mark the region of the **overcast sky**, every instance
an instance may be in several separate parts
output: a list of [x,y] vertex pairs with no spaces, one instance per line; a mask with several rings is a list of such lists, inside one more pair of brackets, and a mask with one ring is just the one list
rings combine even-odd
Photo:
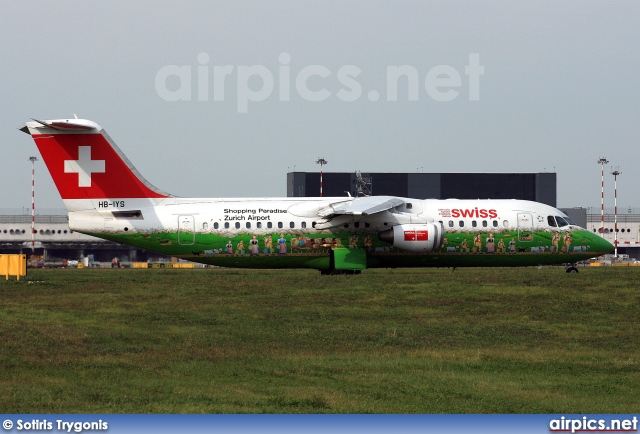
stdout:
[[[558,176],[558,207],[600,207],[600,168],[596,162],[603,155],[622,171],[618,184],[619,207],[640,207],[640,1],[461,2],[441,1],[182,1],[71,2],[27,1],[2,1],[0,19],[0,208],[30,207],[30,155],[39,155],[31,138],[17,130],[30,118],[51,119],[77,116],[100,123],[143,175],[160,189],[183,197],[235,197],[286,196],[286,171],[318,171],[318,156],[329,161],[324,171],[361,172],[556,172]],[[42,161],[36,164],[37,207],[64,206]],[[605,184],[606,206],[613,206],[613,177],[607,174]],[[401,66],[407,75],[395,80],[392,72]]]

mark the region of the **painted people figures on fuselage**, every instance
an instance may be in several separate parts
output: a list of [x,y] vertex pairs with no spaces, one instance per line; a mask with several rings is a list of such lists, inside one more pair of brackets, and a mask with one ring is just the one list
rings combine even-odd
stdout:
[[490,233],[489,233],[486,239],[486,253],[493,254],[495,251],[495,240],[492,234]]
[[461,243],[459,249],[461,253],[469,253],[470,250],[468,242],[466,238],[464,238]]
[[482,248],[482,237],[480,234],[476,234],[473,238],[474,247],[473,248],[473,252],[476,253],[480,253]]
[[257,256],[259,253],[259,249],[257,237],[256,235],[252,235],[252,237],[250,241],[249,240],[250,250],[250,256]]
[[559,251],[559,245],[560,237],[559,233],[555,232],[554,232],[551,239],[552,243],[552,245],[550,249],[552,253],[558,253]]
[[285,234],[281,234],[279,239],[277,240],[278,248],[278,254],[281,255],[285,255],[287,252],[286,239],[284,235]]
[[237,245],[236,248],[236,255],[244,255],[245,253],[243,240],[240,240]]
[[569,253],[571,247],[572,241],[572,239],[569,232],[566,232],[563,238],[563,244],[562,251],[565,253]]
[[272,236],[270,235],[263,237],[264,244],[265,246],[263,251],[265,255],[271,254],[273,250],[272,251],[273,246],[272,241]]

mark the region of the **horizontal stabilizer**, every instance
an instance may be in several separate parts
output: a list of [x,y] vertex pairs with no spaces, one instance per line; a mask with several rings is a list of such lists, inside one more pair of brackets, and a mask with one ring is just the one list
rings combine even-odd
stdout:
[[20,130],[32,134],[43,134],[55,132],[64,133],[98,133],[102,128],[96,123],[88,120],[80,119],[69,119],[47,120],[40,120],[33,118],[31,119],[35,122],[28,122],[25,127]]

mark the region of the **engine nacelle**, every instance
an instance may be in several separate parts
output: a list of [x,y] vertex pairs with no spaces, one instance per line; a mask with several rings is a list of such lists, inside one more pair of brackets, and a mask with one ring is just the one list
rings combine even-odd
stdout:
[[380,232],[378,235],[379,240],[391,244],[397,248],[413,252],[425,252],[432,251],[440,247],[443,242],[444,227],[442,223],[431,223],[427,224],[411,224],[397,225],[387,230]]

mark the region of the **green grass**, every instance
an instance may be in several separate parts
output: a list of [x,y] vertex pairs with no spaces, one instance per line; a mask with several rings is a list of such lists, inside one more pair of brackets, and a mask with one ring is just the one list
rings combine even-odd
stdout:
[[367,270],[361,276],[322,276],[313,271],[168,270],[30,270],[26,280],[0,282],[0,411],[6,413],[637,413],[640,409],[640,320],[639,268],[583,268],[578,275],[564,273],[564,268],[470,269]]

